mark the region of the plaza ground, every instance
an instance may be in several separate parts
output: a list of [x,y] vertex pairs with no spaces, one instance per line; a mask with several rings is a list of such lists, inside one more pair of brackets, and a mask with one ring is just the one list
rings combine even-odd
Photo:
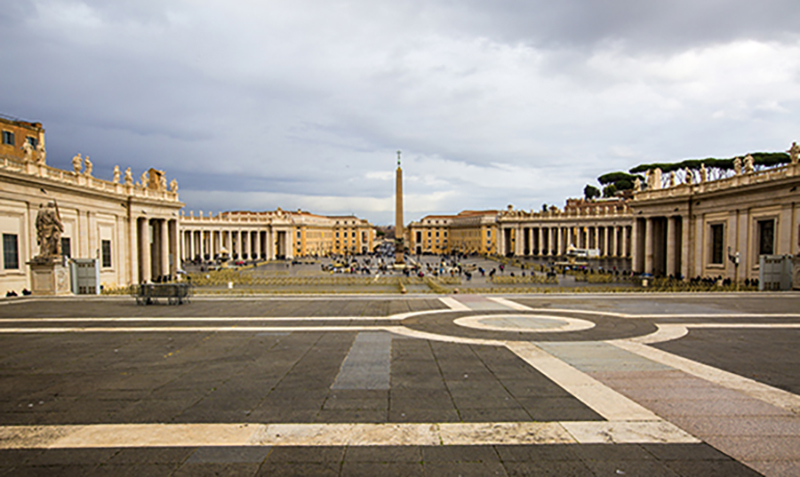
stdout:
[[220,298],[196,297],[186,306],[137,306],[130,297],[67,298],[21,298],[0,303],[0,475],[622,475],[673,476],[800,475],[800,316],[797,292],[778,293],[506,295],[419,295]]

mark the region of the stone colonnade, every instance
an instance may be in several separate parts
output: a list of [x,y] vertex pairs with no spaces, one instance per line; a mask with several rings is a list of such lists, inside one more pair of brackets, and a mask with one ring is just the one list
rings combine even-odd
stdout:
[[219,257],[224,249],[231,260],[272,260],[278,258],[293,258],[292,227],[275,227],[269,224],[240,224],[234,221],[193,220],[183,217],[181,234],[182,254],[182,260],[213,260]]
[[588,216],[582,219],[564,220],[550,220],[540,217],[523,218],[518,221],[501,220],[498,249],[501,255],[529,256],[527,257],[564,256],[570,246],[580,249],[598,249],[600,257],[626,258],[631,256],[635,233],[630,216],[617,215],[614,220],[603,220],[599,217]]
[[132,283],[143,283],[167,279],[175,277],[179,266],[178,259],[180,255],[178,235],[179,226],[177,219],[153,218],[141,216],[132,220],[130,236],[135,240],[135,245],[131,248],[137,251],[130,256],[133,263],[131,268],[134,272]]
[[632,267],[634,271],[659,276],[686,277],[689,275],[689,236],[688,215],[671,215],[669,216],[653,216],[641,218],[636,218],[633,226],[635,233],[634,252],[632,258]]

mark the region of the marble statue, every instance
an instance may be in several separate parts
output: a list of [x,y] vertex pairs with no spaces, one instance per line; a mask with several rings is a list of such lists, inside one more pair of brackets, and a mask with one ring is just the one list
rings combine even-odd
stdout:
[[754,171],[754,158],[749,154],[745,156],[744,161],[744,172],[747,173],[753,173]]
[[705,164],[701,164],[700,173],[700,179],[701,183],[706,182],[708,178],[708,173]]
[[115,165],[113,172],[113,183],[118,184],[120,181],[120,170],[118,165]]
[[693,171],[687,167],[686,166],[684,173],[684,184],[692,184],[693,182]]
[[741,158],[737,157],[735,157],[733,163],[734,171],[736,175],[740,175],[742,172],[742,162]]
[[652,190],[658,189],[662,189],[662,172],[660,168],[657,168],[653,170],[648,170],[647,176],[648,184],[648,188]]
[[160,190],[165,191],[167,190],[167,181],[165,175],[161,174],[159,178],[159,186]]
[[134,182],[132,175],[131,169],[132,168],[128,167],[125,172],[124,181],[125,179],[125,184],[129,186],[133,186]]
[[172,193],[177,193],[178,191],[178,184],[176,179],[174,179],[170,182],[169,186]]
[[144,171],[141,176],[140,179],[142,188],[143,187],[148,187],[149,178],[148,173],[147,171]]
[[57,257],[61,255],[61,235],[64,230],[63,224],[55,201],[51,201],[45,206],[41,203],[36,219],[37,240],[40,250],[36,258],[41,259],[49,259],[53,257]]
[[633,188],[634,192],[640,192],[642,189],[642,184],[641,180],[637,177],[634,181]]
[[33,157],[34,147],[26,140],[23,144],[21,148],[23,150],[24,154],[24,161],[27,162],[33,162]]
[[88,155],[84,158],[85,168],[84,174],[87,176],[91,176],[92,174],[93,168],[93,164],[90,160]]
[[79,174],[81,173],[82,165],[82,159],[80,153],[77,154],[77,155],[72,158],[72,163],[74,171],[75,174]]
[[676,174],[674,170],[671,174],[670,172],[669,186],[672,187],[676,186]]
[[796,142],[792,142],[792,147],[788,150],[785,152],[789,153],[790,157],[790,161],[793,165],[798,163],[798,158],[800,155],[800,146],[797,145]]
[[43,144],[41,143],[37,146],[36,150],[37,154],[36,162],[43,165],[46,164],[46,151]]

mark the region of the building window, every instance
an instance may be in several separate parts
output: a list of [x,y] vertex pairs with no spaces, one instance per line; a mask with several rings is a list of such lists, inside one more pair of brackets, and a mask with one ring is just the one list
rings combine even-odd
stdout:
[[102,268],[110,268],[112,265],[111,240],[101,240],[102,264]]
[[724,224],[713,224],[711,227],[711,264],[723,264],[724,231]]
[[491,230],[487,230],[487,238],[491,238]]
[[427,234],[427,235],[430,239],[431,235],[431,231],[428,231]]
[[16,234],[3,234],[3,259],[4,269],[11,270],[19,269],[18,243]]
[[34,148],[36,148],[38,145],[38,139],[34,137],[30,136],[29,136],[26,138],[28,143]]
[[6,131],[2,131],[2,144],[6,145],[10,145],[14,146],[15,144],[15,136],[13,132]]
[[62,237],[61,239],[61,243],[62,255],[67,258],[71,258],[71,242],[69,237]]
[[759,255],[773,255],[775,250],[774,244],[775,230],[775,219],[770,219],[768,220],[762,220],[758,221]]

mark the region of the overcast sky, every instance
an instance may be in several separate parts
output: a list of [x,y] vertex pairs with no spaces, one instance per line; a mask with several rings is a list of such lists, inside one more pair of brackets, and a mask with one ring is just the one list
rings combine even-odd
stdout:
[[709,157],[730,157],[756,151],[783,151],[800,138],[800,10],[796,1],[709,0],[501,1],[470,0],[325,1],[1,0],[0,19],[0,114],[44,122],[49,164],[69,170],[71,157],[79,152],[92,158],[96,176],[111,179],[113,166],[131,167],[136,178],[149,166],[165,170],[169,179],[176,178],[188,211],[299,209],[322,214],[355,214],[377,224],[392,223],[396,150],[403,150],[406,222],[429,214],[504,207],[539,209],[543,203],[561,205],[604,172],[629,169],[639,163]]

